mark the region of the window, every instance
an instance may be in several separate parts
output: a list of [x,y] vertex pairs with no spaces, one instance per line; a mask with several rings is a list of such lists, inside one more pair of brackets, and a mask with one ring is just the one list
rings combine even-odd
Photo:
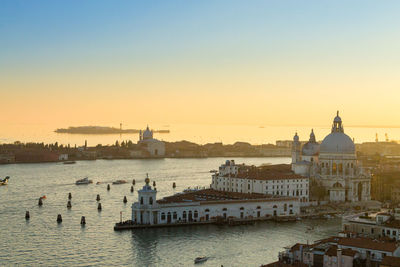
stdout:
[[186,219],[186,211],[183,211],[182,218],[185,219]]
[[151,196],[149,199],[149,204],[152,205],[153,203],[153,198]]
[[227,208],[223,208],[223,211],[227,211]]
[[287,204],[285,202],[284,206],[284,210],[286,213],[287,209]]
[[261,207],[259,206],[257,206],[257,209],[261,209]]
[[240,210],[244,210],[244,207],[241,207]]
[[165,220],[165,213],[163,213],[165,212],[161,213],[161,220]]
[[140,200],[140,204],[143,205],[143,197],[141,197]]
[[209,212],[209,209],[205,209],[205,212]]
[[198,218],[198,211],[196,209],[194,212],[194,218]]
[[250,184],[248,184],[248,190],[250,190]]
[[177,217],[177,213],[175,212],[173,212],[173,219],[175,219],[176,221]]

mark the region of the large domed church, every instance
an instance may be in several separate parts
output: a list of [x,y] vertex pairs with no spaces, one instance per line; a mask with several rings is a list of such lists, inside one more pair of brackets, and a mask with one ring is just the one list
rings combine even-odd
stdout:
[[370,173],[363,169],[357,160],[356,152],[354,142],[349,136],[345,134],[341,119],[338,112],[336,117],[334,118],[331,133],[325,137],[320,145],[316,140],[313,130],[311,132],[309,141],[301,147],[299,137],[296,133],[293,139],[292,154],[292,170],[297,174],[309,177],[313,181],[309,187],[318,186],[324,189],[324,199],[333,202],[343,202],[347,201],[352,202],[370,200],[370,185],[371,177]]

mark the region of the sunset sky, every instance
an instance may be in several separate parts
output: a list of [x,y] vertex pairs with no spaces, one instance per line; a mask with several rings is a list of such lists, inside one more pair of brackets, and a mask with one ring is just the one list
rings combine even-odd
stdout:
[[347,125],[400,125],[400,1],[236,1],[232,0],[170,1],[31,1],[1,0],[0,5],[0,60],[1,124],[23,123],[45,123],[69,126],[113,123],[122,121],[132,123],[188,123],[270,125],[325,125],[330,123],[338,109],[343,114]]

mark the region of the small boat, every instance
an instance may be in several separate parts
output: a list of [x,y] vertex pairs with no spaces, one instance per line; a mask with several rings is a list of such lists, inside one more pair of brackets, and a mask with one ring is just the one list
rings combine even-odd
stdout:
[[194,262],[195,264],[207,261],[209,258],[207,257],[198,257],[196,258],[195,258]]
[[8,183],[8,181],[10,178],[11,177],[7,176],[2,180],[0,180],[0,186],[5,185],[9,184]]
[[63,164],[74,164],[77,162],[75,161],[64,161]]
[[111,183],[115,185],[118,184],[124,184],[128,182],[125,180],[118,180]]
[[93,183],[93,180],[89,180],[87,176],[86,178],[81,179],[76,181],[76,185],[90,184]]

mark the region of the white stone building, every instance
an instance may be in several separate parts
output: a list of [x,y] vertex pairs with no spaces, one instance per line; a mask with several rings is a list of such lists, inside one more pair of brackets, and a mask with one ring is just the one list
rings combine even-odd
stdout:
[[287,164],[255,166],[250,166],[242,164],[235,164],[234,160],[228,160],[220,166],[218,172],[212,175],[212,179],[211,188],[215,190],[232,192],[249,193],[254,193],[292,197],[298,198],[300,202],[305,203],[309,201],[309,178],[294,173]]
[[157,157],[158,156],[164,156],[165,154],[165,143],[156,139],[153,138],[153,131],[149,129],[148,125],[146,129],[144,132],[140,131],[138,144],[144,148],[149,154],[151,156]]
[[297,174],[308,177],[326,189],[326,200],[334,202],[343,202],[347,201],[352,202],[370,200],[370,186],[371,176],[369,172],[362,168],[357,159],[354,142],[349,136],[345,134],[341,119],[338,113],[333,122],[331,133],[325,137],[320,145],[316,141],[313,131],[310,136],[310,141],[304,145],[301,150],[298,134],[294,135],[292,150],[292,170]]
[[298,198],[278,196],[270,196],[263,194],[252,194],[217,191],[212,189],[194,190],[177,194],[157,200],[157,191],[151,187],[149,178],[145,179],[146,184],[142,189],[138,191],[138,201],[132,205],[132,223],[142,225],[154,225],[203,222],[212,222],[218,219],[226,220],[230,218],[244,219],[277,217],[296,216],[300,213],[300,207]]

